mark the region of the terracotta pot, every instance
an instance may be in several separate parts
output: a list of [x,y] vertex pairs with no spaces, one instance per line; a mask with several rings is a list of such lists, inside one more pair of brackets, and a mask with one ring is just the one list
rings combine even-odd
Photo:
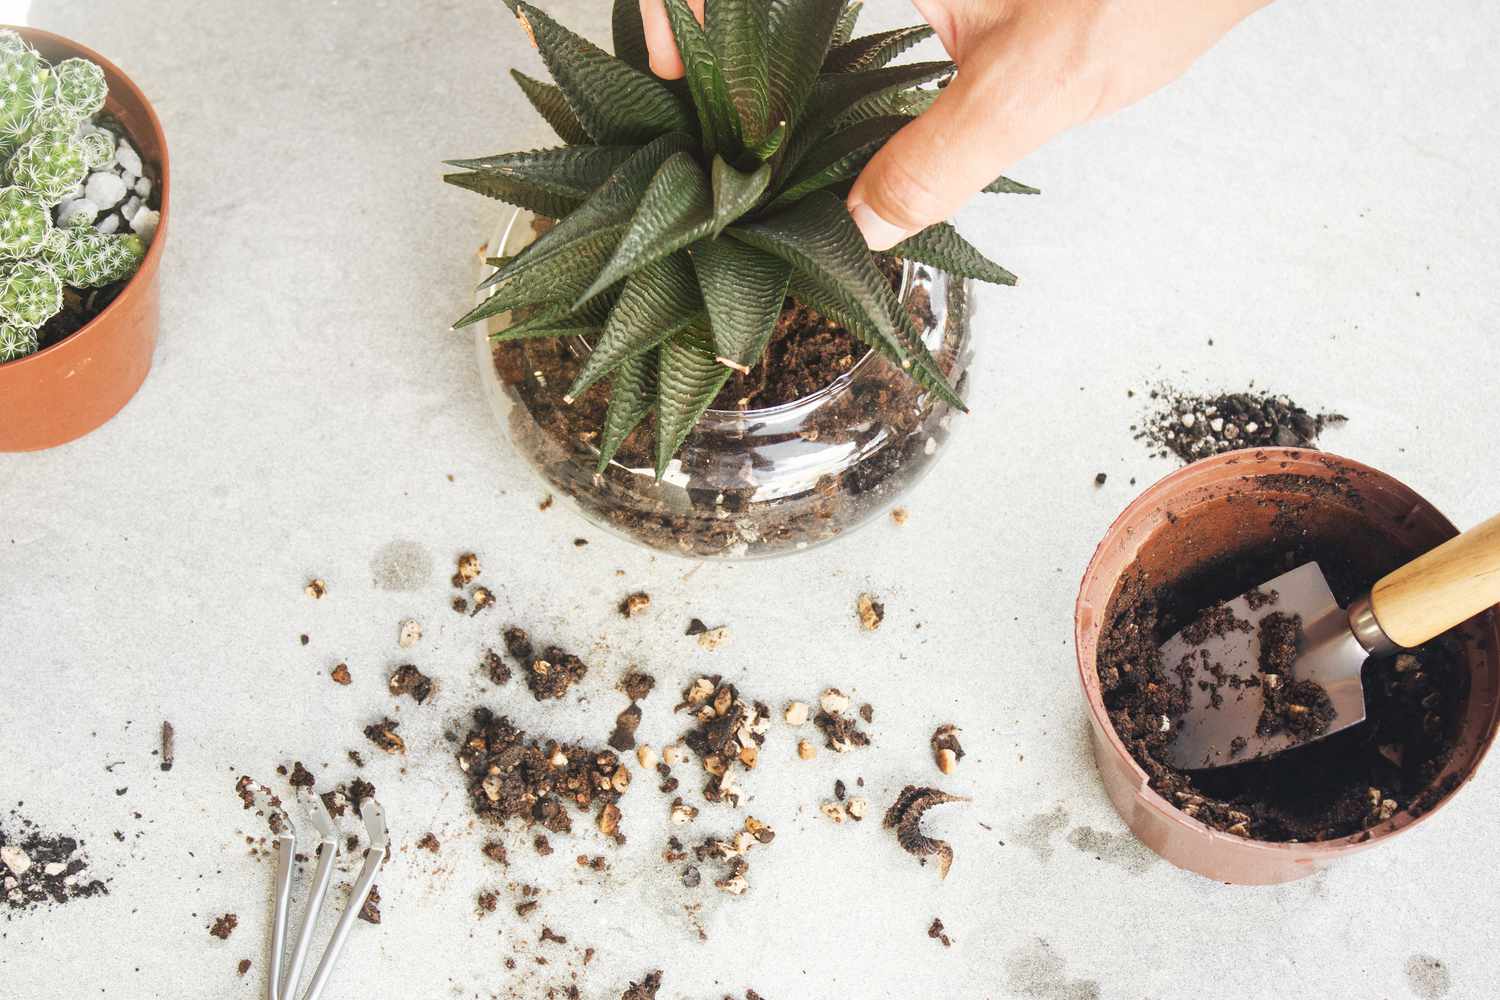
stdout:
[[105,109],[123,125],[133,145],[156,178],[160,216],[159,227],[138,270],[121,293],[97,316],[66,339],[21,359],[0,365],[0,453],[49,448],[83,436],[109,420],[132,398],[149,372],[158,331],[158,273],[169,223],[170,174],[166,141],[159,121],[148,99],[120,69],[99,54],[64,37],[27,27],[14,27],[49,63],[80,56],[102,67],[110,90]]
[[1153,586],[1188,578],[1237,553],[1259,551],[1295,535],[1324,539],[1358,553],[1360,560],[1380,574],[1458,534],[1454,525],[1411,489],[1383,473],[1337,456],[1305,450],[1264,449],[1241,451],[1200,461],[1166,477],[1133,502],[1109,529],[1083,576],[1076,608],[1075,633],[1079,673],[1088,703],[1095,757],[1108,794],[1123,820],[1146,845],[1175,865],[1219,881],[1249,884],[1280,883],[1309,875],[1341,856],[1380,845],[1426,820],[1472,775],[1495,737],[1500,711],[1500,631],[1494,609],[1464,625],[1460,632],[1471,687],[1459,713],[1458,746],[1434,784],[1454,782],[1454,789],[1418,815],[1403,810],[1373,828],[1341,839],[1312,843],[1278,843],[1252,840],[1217,831],[1183,813],[1149,786],[1147,776],[1114,731],[1102,700],[1095,659],[1102,630],[1108,625],[1109,606],[1127,572],[1143,571]]

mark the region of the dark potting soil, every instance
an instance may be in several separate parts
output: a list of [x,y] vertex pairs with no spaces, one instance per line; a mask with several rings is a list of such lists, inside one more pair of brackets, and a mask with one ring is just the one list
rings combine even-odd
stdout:
[[1137,437],[1152,446],[1160,457],[1175,456],[1186,462],[1249,447],[1317,447],[1318,437],[1328,426],[1345,422],[1348,418],[1336,413],[1313,414],[1283,395],[1252,391],[1214,395],[1190,394],[1165,387],[1150,390],[1151,410],[1143,423],[1132,427]]
[[1301,615],[1272,612],[1262,619],[1260,625],[1260,659],[1259,666],[1263,704],[1262,713],[1257,725],[1257,735],[1269,736],[1286,730],[1304,742],[1327,731],[1336,714],[1326,690],[1314,681],[1298,678],[1295,669],[1302,632]]
[[1096,660],[1104,704],[1117,734],[1149,777],[1151,787],[1183,811],[1214,828],[1266,841],[1319,841],[1352,835],[1383,821],[1401,809],[1426,810],[1453,787],[1434,783],[1453,752],[1469,679],[1458,640],[1450,633],[1402,656],[1369,658],[1362,671],[1368,718],[1364,722],[1281,755],[1212,770],[1184,772],[1166,764],[1164,751],[1176,730],[1162,731],[1162,717],[1176,718],[1186,706],[1182,686],[1160,658],[1159,645],[1206,610],[1307,561],[1319,562],[1338,601],[1345,605],[1395,565],[1366,547],[1352,549],[1303,535],[1299,540],[1248,555],[1240,554],[1214,561],[1178,580],[1156,585],[1132,570],[1112,599]]
[[104,882],[91,876],[82,842],[72,837],[42,832],[32,821],[12,810],[8,823],[0,824],[0,907],[15,913],[109,893]]

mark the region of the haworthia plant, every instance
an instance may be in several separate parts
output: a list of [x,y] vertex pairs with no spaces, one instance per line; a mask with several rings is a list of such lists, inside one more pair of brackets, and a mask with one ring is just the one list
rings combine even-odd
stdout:
[[84,59],[70,59],[50,67],[15,31],[0,30],[0,173],[5,185],[0,187],[0,363],[22,357],[38,349],[38,329],[62,309],[64,285],[79,289],[102,286],[128,276],[138,267],[146,248],[136,234],[103,234],[87,226],[59,228],[53,224],[53,208],[83,182],[90,170],[104,165],[115,153],[110,135],[91,126],[90,119],[102,109],[108,92],[102,69]]
[[[547,83],[512,71],[525,96],[564,142],[562,147],[454,161],[447,182],[558,220],[556,225],[517,256],[493,262],[498,269],[480,286],[491,293],[455,325],[462,326],[526,306],[526,318],[497,334],[497,338],[584,336],[593,348],[566,400],[606,380],[611,393],[597,458],[602,471],[628,435],[650,416],[655,430],[655,471],[659,477],[733,371],[748,371],[763,355],[788,293],[845,326],[869,347],[896,362],[935,397],[962,407],[844,208],[844,199],[860,171],[888,139],[929,106],[955,67],[948,61],[893,65],[898,56],[933,34],[925,25],[854,38],[860,0],[708,0],[701,25],[684,0],[665,0],[669,21],[687,70],[685,80],[669,84],[650,73],[638,0],[615,0],[612,20],[613,56],[562,26],[525,0],[504,0],[536,46],[555,82]],[[941,223],[911,237],[893,252],[960,277],[1013,285],[1014,275],[989,260],[948,225]],[[1000,177],[986,191],[1036,194],[1035,189]]]

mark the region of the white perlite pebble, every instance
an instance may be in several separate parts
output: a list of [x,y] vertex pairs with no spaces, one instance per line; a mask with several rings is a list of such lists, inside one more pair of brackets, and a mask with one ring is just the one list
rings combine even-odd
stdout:
[[30,868],[32,864],[28,855],[19,847],[11,846],[0,847],[0,861],[17,877],[24,875]]
[[97,218],[100,210],[98,205],[84,198],[80,198],[75,200],[65,201],[59,205],[56,218],[56,225],[64,228],[74,224],[80,220],[84,224],[92,225]]
[[86,198],[103,209],[111,208],[120,203],[126,196],[126,186],[119,176],[111,172],[100,171],[90,175],[85,187]]
[[128,189],[133,189],[138,179],[138,175],[127,171],[120,174],[122,180]]
[[120,210],[122,215],[127,222],[132,221],[134,216],[141,206],[141,202],[140,198],[132,195],[125,203]]
[[141,207],[130,221],[130,226],[144,242],[150,243],[154,236],[159,222],[159,211]]
[[62,862],[53,862],[46,865],[43,870],[45,875],[49,877],[54,877],[62,874],[66,869],[67,865]]
[[135,193],[144,199],[150,196],[152,188],[152,183],[150,179],[145,177],[140,177],[135,184]]
[[116,156],[119,163],[127,172],[138,176],[143,173],[142,163],[139,155],[126,140],[121,139],[117,147]]
[[115,233],[119,227],[120,218],[117,214],[111,213],[103,218],[96,226],[96,230],[101,233],[108,234]]

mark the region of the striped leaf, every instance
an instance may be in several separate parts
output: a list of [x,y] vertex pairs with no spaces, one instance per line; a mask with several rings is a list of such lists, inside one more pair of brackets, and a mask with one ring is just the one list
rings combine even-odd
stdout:
[[564,142],[572,144],[589,144],[592,140],[567,102],[560,89],[552,84],[537,80],[512,68],[511,74],[527,99]]
[[577,208],[581,202],[576,198],[567,197],[534,185],[503,176],[487,175],[475,172],[445,174],[442,178],[445,182],[530,211],[542,216],[555,218],[566,214]]
[[769,165],[763,164],[754,172],[744,173],[731,166],[721,157],[715,157],[711,172],[713,205],[711,235],[717,237],[725,227],[749,211],[765,191],[771,179],[772,171]]
[[816,81],[819,69],[830,46],[842,12],[839,5],[829,0],[762,0],[768,3],[768,68],[771,120],[788,122],[795,128]]
[[913,119],[905,116],[885,116],[860,122],[833,134],[810,151],[803,159],[769,207],[774,209],[795,203],[808,194],[854,178],[894,134]]
[[933,29],[926,24],[874,34],[839,45],[830,51],[822,69],[822,73],[856,72],[879,68],[885,66],[898,56],[922,41],[934,35]]
[[596,142],[605,145],[642,143],[672,131],[691,131],[691,119],[679,100],[658,79],[609,54],[556,22],[543,12],[523,0],[516,5],[550,73],[579,120]]
[[819,78],[801,121],[778,169],[781,176],[786,176],[809,150],[818,144],[839,122],[852,116],[863,117],[864,109],[876,106],[886,97],[951,73],[954,65],[945,61],[907,64],[865,71],[829,75]]
[[949,223],[938,223],[919,232],[891,249],[890,253],[894,256],[931,265],[950,274],[998,284],[1014,285],[1018,282],[1015,275],[991,261],[965,239]]
[[745,144],[755,146],[765,139],[771,128],[765,0],[715,0],[706,6],[706,32],[718,62],[729,98],[737,114]]
[[528,264],[532,254],[525,252],[508,266],[514,273],[497,290],[453,325],[458,328],[521,306],[543,303],[570,303],[592,284],[600,269],[607,263],[619,238],[618,231],[605,230],[572,242],[565,253],[545,257],[533,264]]
[[731,375],[731,370],[716,362],[711,342],[701,330],[688,330],[666,341],[659,351],[657,390],[656,453],[655,473],[658,479],[664,474],[671,460],[702,415],[709,407]]
[[646,41],[639,0],[614,0],[612,12],[612,37],[615,56],[641,72],[649,72],[649,51]]
[[662,164],[640,200],[633,217],[613,256],[580,300],[580,304],[627,276],[708,235],[713,227],[713,213],[709,183],[693,158],[688,153],[676,153]]
[[689,327],[703,321],[703,304],[687,254],[679,252],[628,277],[600,337],[564,400],[571,402],[629,358],[639,355]]
[[684,0],[665,0],[665,6],[673,34],[684,63],[689,90],[701,129],[704,151],[711,154],[723,150],[737,157],[744,145],[738,116],[730,99],[727,85],[708,35]]
[[596,471],[602,473],[610,463],[628,436],[641,422],[656,403],[656,351],[649,351],[621,362],[610,382],[610,398],[601,437],[599,455]]
[[835,48],[850,41],[857,27],[857,23],[863,8],[862,0],[849,0],[842,12],[837,23],[831,42],[831,47]]
[[869,345],[902,364],[922,384],[955,405],[962,406],[920,338],[907,313],[876,264],[842,201],[827,192],[815,192],[790,210],[758,222],[731,227],[728,234],[789,263],[794,271],[792,286],[808,289],[818,297],[814,307],[831,314]]
[[584,145],[504,154],[479,158],[444,161],[448,165],[528,184],[580,203],[586,199],[638,150],[634,147],[613,146],[603,147]]
[[792,268],[782,260],[732,239],[715,239],[700,242],[693,250],[692,259],[709,318],[716,360],[730,367],[746,371],[760,360],[781,313]]
[[1040,189],[1026,185],[1002,176],[981,190],[986,193],[1013,193],[1034,195],[1041,194]]
[[490,335],[490,339],[495,342],[571,336],[593,337],[600,333],[614,302],[612,296],[600,296],[575,312],[570,306],[559,304],[542,305],[523,320],[511,323],[501,330]]

